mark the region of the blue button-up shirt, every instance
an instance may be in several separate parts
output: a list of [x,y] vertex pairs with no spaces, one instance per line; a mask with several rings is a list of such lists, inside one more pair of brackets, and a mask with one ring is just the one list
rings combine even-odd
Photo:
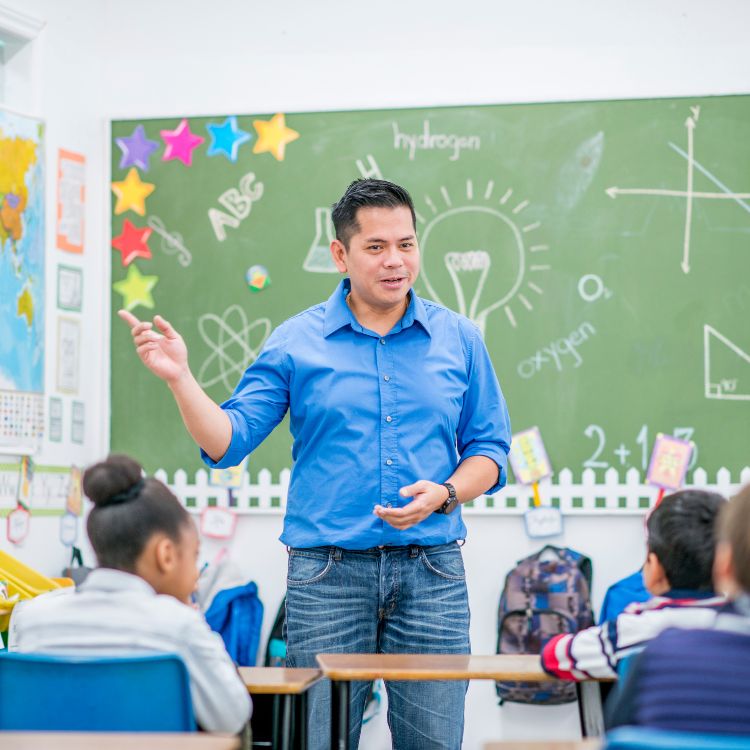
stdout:
[[465,537],[466,529],[459,509],[448,515],[433,514],[408,530],[397,530],[373,514],[374,505],[402,507],[412,499],[399,497],[399,489],[422,478],[440,483],[449,479],[460,461],[477,454],[491,458],[498,465],[498,481],[488,492],[495,492],[505,485],[510,426],[506,405],[480,332],[468,319],[412,293],[404,316],[385,337],[360,326],[346,303],[350,280],[344,279],[328,300],[287,320],[272,333],[259,357],[246,371],[231,398],[222,405],[232,423],[232,440],[226,453],[218,463],[201,453],[207,465],[221,468],[237,465],[262,442],[290,409],[293,464],[281,542],[293,547],[332,545],[348,549],[365,549],[381,545],[441,544]]

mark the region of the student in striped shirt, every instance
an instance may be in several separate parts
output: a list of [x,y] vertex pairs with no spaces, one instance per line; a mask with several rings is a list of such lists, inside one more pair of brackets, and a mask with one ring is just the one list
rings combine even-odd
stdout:
[[715,589],[729,593],[730,601],[719,613],[710,628],[693,630],[675,629],[667,630],[654,639],[636,659],[607,707],[607,723],[610,727],[625,724],[633,724],[673,731],[713,733],[750,736],[750,692],[747,688],[750,669],[750,484],[722,509],[718,523],[718,543],[714,568]]
[[712,626],[718,611],[727,601],[713,592],[712,573],[715,547],[714,526],[719,510],[727,502],[719,494],[697,490],[683,490],[668,496],[653,510],[647,522],[647,555],[643,571],[644,584],[653,597],[646,602],[631,604],[614,620],[571,634],[558,635],[546,643],[541,654],[542,668],[551,675],[563,680],[583,680],[589,678],[613,678],[617,676],[617,664],[624,657],[639,651],[652,639],[667,628],[703,628]]

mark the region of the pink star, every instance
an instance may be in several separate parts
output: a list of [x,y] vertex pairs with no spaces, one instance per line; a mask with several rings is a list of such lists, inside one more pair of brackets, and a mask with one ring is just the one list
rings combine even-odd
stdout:
[[166,145],[165,152],[162,158],[165,161],[175,159],[179,159],[189,167],[192,163],[192,151],[204,142],[204,138],[194,134],[190,131],[187,119],[183,119],[174,131],[162,130],[160,134]]

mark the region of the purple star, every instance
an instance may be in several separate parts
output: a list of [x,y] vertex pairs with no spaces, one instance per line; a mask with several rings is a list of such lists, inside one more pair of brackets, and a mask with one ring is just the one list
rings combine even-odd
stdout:
[[133,166],[138,167],[145,171],[149,170],[149,161],[151,154],[159,148],[159,143],[146,137],[143,125],[138,125],[131,136],[116,139],[116,142],[122,151],[122,156],[119,167],[122,169]]

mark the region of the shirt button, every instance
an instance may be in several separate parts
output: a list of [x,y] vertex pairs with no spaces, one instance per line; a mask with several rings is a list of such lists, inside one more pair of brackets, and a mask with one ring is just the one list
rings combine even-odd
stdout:
[[384,381],[389,382],[390,380],[390,376],[388,375],[384,375]]
[[386,460],[386,463],[388,466],[392,465],[393,462],[390,458]]
[[385,345],[386,341],[384,338],[381,338],[380,340],[380,344],[383,345]]
[[392,503],[388,502],[387,504],[386,502],[386,508],[393,508]]
[[391,421],[392,423],[392,418],[389,414],[387,417],[386,415],[386,422],[390,423]]

